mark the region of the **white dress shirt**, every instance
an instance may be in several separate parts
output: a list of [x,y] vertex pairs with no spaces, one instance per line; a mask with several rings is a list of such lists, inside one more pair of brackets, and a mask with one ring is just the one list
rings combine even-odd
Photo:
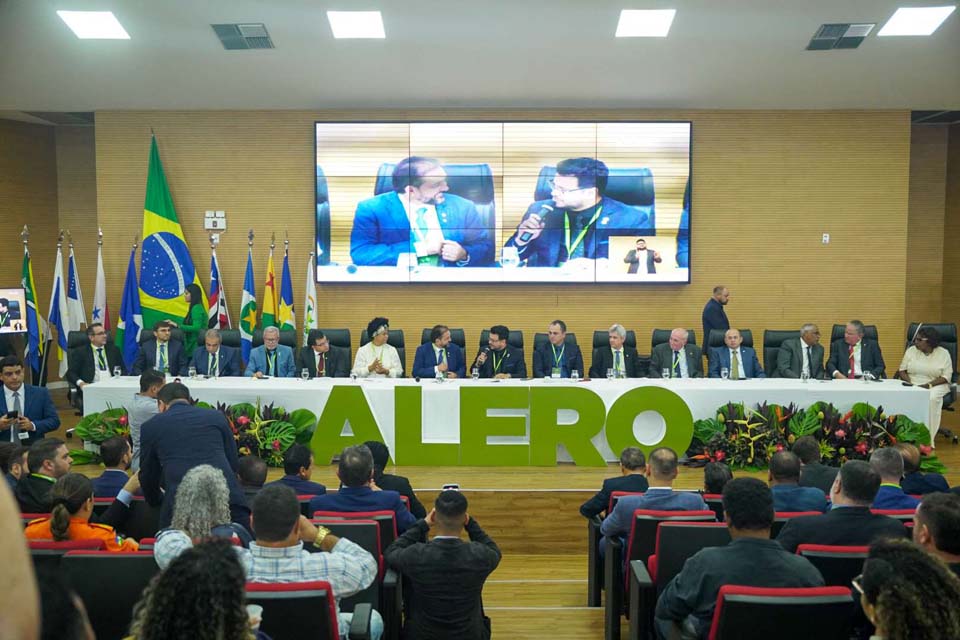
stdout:
[[[106,345],[102,347],[96,347],[91,344],[93,352],[95,375],[93,382],[97,382],[101,380],[112,378],[112,375],[110,371],[109,362],[107,354]],[[97,350],[102,349],[105,366],[104,370],[100,368]]]
[[[401,376],[403,367],[396,349],[388,343],[378,347],[370,342],[361,347],[357,352],[352,373],[359,377],[385,377],[396,378]],[[380,359],[381,365],[389,370],[389,376],[369,371],[369,367],[376,359]]]

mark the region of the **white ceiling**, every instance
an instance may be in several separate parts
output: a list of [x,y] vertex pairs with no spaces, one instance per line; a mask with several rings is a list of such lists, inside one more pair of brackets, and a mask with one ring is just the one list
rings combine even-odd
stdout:
[[[899,5],[924,6],[914,0],[558,0],[446,0],[139,0],[0,0],[0,111],[87,111],[113,109],[290,109],[460,107],[687,108],[758,109],[805,108],[882,109],[960,109],[960,11],[956,11],[932,37],[877,38],[875,34]],[[79,41],[54,12],[58,10],[112,10],[131,36],[131,41]],[[677,16],[667,39],[615,39],[613,35],[621,8],[677,8]],[[325,15],[326,9],[382,9],[387,40],[333,40]],[[831,22],[877,22],[877,27],[858,50],[807,52],[804,47],[820,24]],[[265,22],[277,49],[262,51],[224,51],[209,24],[233,22]]]

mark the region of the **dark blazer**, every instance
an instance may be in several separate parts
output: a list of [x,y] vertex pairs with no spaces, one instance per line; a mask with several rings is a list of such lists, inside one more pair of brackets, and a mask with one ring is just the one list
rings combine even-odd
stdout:
[[703,344],[709,348],[710,331],[714,329],[726,331],[730,328],[729,321],[725,312],[724,306],[711,297],[706,304],[702,312],[703,336]]
[[[94,351],[90,343],[70,350],[68,358],[68,369],[65,377],[71,385],[76,387],[81,380],[87,383],[93,382],[96,374],[96,365],[94,361]],[[120,366],[122,370],[126,370],[120,349],[113,342],[107,342],[104,346],[108,369],[112,373],[116,366]]]
[[[669,343],[663,343],[658,345],[653,349],[649,371],[649,378],[661,378],[663,369],[671,369],[673,362],[673,350]],[[686,358],[688,375],[692,378],[703,377],[702,360],[702,351],[698,346],[689,343],[684,346],[683,351]],[[679,370],[672,375],[679,378]]]
[[[589,371],[590,378],[605,378],[607,369],[614,368],[614,355],[612,350],[609,346],[597,348],[593,350],[591,367]],[[638,371],[639,363],[639,358],[636,348],[622,346],[623,356],[623,370],[628,378],[642,377],[643,372]]]
[[912,495],[922,495],[934,492],[945,492],[951,490],[946,480],[941,474],[935,473],[924,473],[917,471],[905,474],[901,482],[901,487],[905,493]]
[[[656,268],[655,263],[663,262],[661,256],[655,256],[655,251],[648,248],[646,254],[645,273],[652,274],[656,274]],[[628,269],[628,274],[636,274],[639,270],[639,262],[636,249],[631,249],[624,259],[624,263],[628,263],[630,265]]]
[[508,344],[501,354],[504,360],[497,359],[500,365],[496,372],[494,370],[494,358],[495,352],[489,350],[485,363],[479,366],[479,374],[481,378],[493,378],[496,373],[508,373],[513,378],[527,378],[527,370],[522,349],[517,348]]
[[[25,446],[29,446],[43,438],[46,433],[57,430],[60,426],[60,419],[48,390],[44,387],[35,386],[24,383],[20,387],[21,397],[21,406],[23,415],[32,421],[35,427],[34,431],[29,432],[29,437],[23,440],[17,439],[16,443]],[[7,408],[5,391],[0,384],[0,415],[4,415],[13,408]],[[0,442],[10,442],[10,429],[0,430]]]
[[[348,352],[344,349],[331,345],[325,356],[324,377],[339,378],[349,377],[350,367],[348,360]],[[311,380],[317,376],[316,358],[313,350],[310,346],[299,349],[297,353],[297,376],[304,368],[309,371]]]
[[649,487],[649,483],[644,475],[637,473],[633,473],[603,480],[602,489],[580,507],[580,514],[588,518],[598,515],[607,510],[611,494],[615,491],[634,492],[645,492]]
[[106,469],[99,477],[92,479],[94,493],[94,497],[101,498],[115,498],[129,479],[125,471],[114,469]]
[[428,526],[421,518],[385,550],[385,558],[388,564],[399,571],[410,580],[415,594],[409,617],[405,620],[404,637],[418,640],[454,638],[458,640],[487,640],[490,636],[489,620],[484,616],[481,593],[486,577],[495,570],[501,558],[501,552],[495,543],[480,527],[476,520],[471,518],[465,527],[470,539],[468,543],[452,538],[435,539],[427,543]]
[[[581,377],[586,376],[581,350],[577,344],[565,343],[562,348],[563,352],[560,358],[561,378],[569,378],[573,370],[578,371]],[[555,359],[552,345],[549,341],[533,353],[533,378],[540,378],[551,375],[552,369],[555,365]]]
[[405,477],[389,474],[381,474],[375,477],[375,482],[381,489],[386,490],[395,491],[401,495],[407,497],[410,505],[409,509],[415,518],[419,519],[427,517],[425,508],[417,498],[410,484],[409,480]]
[[29,474],[20,478],[15,493],[16,498],[22,513],[49,513],[51,509],[49,498],[50,492],[56,480],[34,474]]
[[303,495],[309,495],[313,496],[326,494],[326,488],[323,484],[305,480],[296,475],[286,475],[278,480],[268,484],[267,486],[274,484],[282,484],[293,489],[298,496]]
[[[237,445],[227,419],[217,410],[197,407],[177,401],[165,411],[147,420],[141,427],[141,460],[140,475],[142,491],[147,502],[154,506],[161,505],[160,528],[169,526],[178,485],[189,470],[203,464],[208,464],[222,471],[229,487],[231,512],[235,518],[244,511],[249,512],[237,475],[238,463]],[[161,485],[166,491],[161,493]]]
[[[743,366],[743,370],[739,372],[741,378],[765,378],[766,374],[760,364],[755,351],[753,348],[740,346],[740,356]],[[730,352],[728,347],[725,346],[721,347],[715,347],[710,350],[709,363],[709,378],[720,378],[720,369],[725,368],[732,374]]]
[[[167,365],[172,376],[186,375],[188,366],[188,357],[185,351],[183,343],[178,340],[171,339],[167,343]],[[145,369],[156,369],[157,363],[156,353],[157,349],[157,339],[151,339],[141,344],[131,370],[132,375],[140,375]]]
[[906,494],[900,486],[892,486],[885,484],[881,484],[872,506],[873,509],[888,510],[898,510],[915,509],[921,500]]
[[833,484],[839,471],[839,467],[831,467],[818,462],[801,466],[801,476],[799,484],[802,487],[815,487],[820,489],[827,495],[829,495]]
[[[801,338],[789,338],[782,343],[778,353],[776,372],[776,377],[799,379],[802,369],[802,351]],[[816,344],[809,348],[810,368],[811,378],[820,379],[824,378],[824,350],[822,345]]]
[[690,491],[678,491],[659,489],[649,489],[641,496],[627,496],[619,499],[613,511],[606,517],[601,526],[601,533],[605,536],[619,535],[624,536],[630,533],[633,522],[633,514],[635,510],[640,509],[674,511],[699,510],[709,510],[699,493]]
[[[428,342],[419,346],[416,350],[413,366],[413,376],[421,378],[434,378],[436,362],[434,347],[432,343]],[[445,356],[449,371],[453,372],[460,378],[464,378],[466,374],[466,365],[463,350],[456,344],[452,342],[445,347]]]
[[827,508],[826,494],[818,488],[795,485],[775,485],[771,487],[775,512],[791,512],[814,511],[825,512]]
[[317,511],[355,512],[378,511],[393,511],[396,515],[396,521],[398,532],[402,533],[416,521],[413,516],[403,503],[397,492],[384,490],[376,492],[366,485],[359,487],[341,487],[339,492],[316,496],[310,500],[308,511],[310,515]]
[[[223,377],[236,376],[242,376],[240,353],[238,349],[220,344],[219,357],[218,361],[219,369],[219,376]],[[208,368],[208,355],[205,346],[200,346],[195,350],[191,361],[191,365],[196,368],[198,374],[203,375],[210,375]]]
[[[871,372],[875,377],[880,378],[885,375],[885,366],[878,342],[864,338],[861,347],[861,366],[863,370]],[[846,377],[849,372],[849,345],[841,339],[834,342],[831,346],[830,358],[827,367],[827,375],[831,377],[838,371]]]
[[889,517],[871,513],[868,507],[834,507],[824,515],[799,517],[788,520],[779,533],[777,540],[787,552],[794,553],[799,544],[841,545],[868,545],[878,539],[907,537],[906,529],[901,521]]

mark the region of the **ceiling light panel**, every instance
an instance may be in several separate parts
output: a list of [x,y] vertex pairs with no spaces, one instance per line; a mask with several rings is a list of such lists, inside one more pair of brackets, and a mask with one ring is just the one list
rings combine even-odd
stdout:
[[672,9],[662,10],[625,10],[621,11],[615,37],[667,37],[677,10]]
[[61,10],[56,12],[79,39],[130,39],[129,35],[111,11],[65,11]]

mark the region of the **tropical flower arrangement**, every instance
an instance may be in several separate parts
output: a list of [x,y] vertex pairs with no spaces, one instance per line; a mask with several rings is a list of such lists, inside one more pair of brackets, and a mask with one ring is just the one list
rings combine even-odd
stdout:
[[84,449],[71,450],[70,454],[74,464],[95,464],[100,462],[99,451],[99,445],[107,439],[117,436],[128,436],[130,431],[127,411],[124,407],[112,408],[99,412],[93,413],[83,417],[74,429],[74,434],[84,442]]
[[921,451],[921,470],[942,472],[946,469],[933,453],[928,427],[903,415],[885,415],[882,407],[873,407],[866,403],[857,403],[845,414],[829,403],[818,402],[804,409],[792,404],[786,406],[764,403],[753,409],[742,403],[729,403],[719,408],[715,418],[694,421],[694,438],[687,456],[694,460],[723,462],[735,467],[765,468],[771,456],[778,451],[789,448],[798,437],[809,435],[818,439],[823,464],[836,466],[853,459],[866,460],[874,450],[901,442],[914,444]]
[[318,418],[314,413],[306,409],[298,409],[288,413],[284,408],[269,404],[261,405],[259,401],[256,405],[245,403],[230,405],[218,403],[215,408],[227,418],[237,443],[239,456],[255,455],[266,461],[269,466],[283,467],[283,454],[295,443],[308,445],[315,429]]

